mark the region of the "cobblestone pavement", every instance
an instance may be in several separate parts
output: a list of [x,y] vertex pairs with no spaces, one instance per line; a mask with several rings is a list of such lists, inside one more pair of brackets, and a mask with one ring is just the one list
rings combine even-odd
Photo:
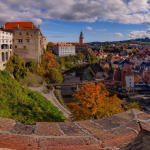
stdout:
[[44,86],[36,87],[29,87],[30,90],[39,92],[39,94],[40,92],[42,96],[46,99],[52,102],[59,110],[60,111],[62,111],[65,118],[66,117],[68,119],[69,119],[69,115],[72,113],[70,112],[62,106],[56,98],[53,92],[54,91],[50,91],[50,93],[48,94],[43,93],[43,91],[46,87],[46,85],[42,85]]

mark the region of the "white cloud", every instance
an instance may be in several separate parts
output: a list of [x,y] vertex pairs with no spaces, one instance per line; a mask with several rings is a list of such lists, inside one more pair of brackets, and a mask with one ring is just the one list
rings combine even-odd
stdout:
[[92,28],[91,27],[87,27],[84,29],[88,30],[92,30]]
[[53,19],[69,21],[86,22],[105,21],[114,22],[118,22],[124,24],[144,24],[149,26],[150,24],[150,5],[149,0],[55,0],[57,1],[49,0],[26,0],[22,1],[18,0],[0,0],[0,7],[1,5],[0,14],[0,23],[4,23],[8,21],[32,21],[36,24],[42,24],[42,20]]
[[121,33],[115,33],[116,36],[124,37],[123,36]]
[[150,37],[150,28],[149,28],[145,31],[134,31],[130,32],[127,36],[131,38],[143,38]]

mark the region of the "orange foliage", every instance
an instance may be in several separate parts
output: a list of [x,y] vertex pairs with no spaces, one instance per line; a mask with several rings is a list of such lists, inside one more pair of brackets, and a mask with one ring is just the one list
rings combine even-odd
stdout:
[[41,66],[37,66],[37,72],[42,75],[44,75],[44,74],[49,76],[50,72],[50,71],[52,68],[56,68],[56,69],[60,68],[60,67],[59,63],[56,62],[54,58],[54,53],[53,55],[51,49],[50,51],[46,51],[43,55],[42,60],[42,65]]
[[106,89],[104,84],[102,83],[98,83],[96,86],[95,83],[91,83],[85,85],[78,90],[78,92],[73,95],[75,102],[72,102],[68,104],[70,107],[73,114],[71,117],[72,120],[81,120],[92,119],[96,119],[112,115],[123,111],[121,104],[121,100],[115,95],[110,97],[109,94],[109,93]]
[[53,55],[51,51],[46,51],[43,55],[43,57],[42,62],[44,66],[48,69],[56,68],[57,69],[60,67],[58,63],[56,62],[54,58],[54,53]]

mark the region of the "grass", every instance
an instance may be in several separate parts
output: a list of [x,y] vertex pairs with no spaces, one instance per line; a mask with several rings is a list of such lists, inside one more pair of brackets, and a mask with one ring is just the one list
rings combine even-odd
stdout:
[[37,87],[43,84],[44,78],[45,77],[42,77],[36,74],[30,73],[26,78],[22,79],[21,79],[19,83],[20,83],[20,85],[24,86],[25,85]]

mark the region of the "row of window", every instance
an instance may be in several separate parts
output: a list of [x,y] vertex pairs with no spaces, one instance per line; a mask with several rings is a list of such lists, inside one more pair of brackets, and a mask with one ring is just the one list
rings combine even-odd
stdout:
[[[19,32],[19,35],[22,35],[22,32]],[[29,35],[29,32],[26,32],[26,35]],[[34,35],[36,35],[36,32],[33,32]],[[15,35],[15,32],[12,34]],[[32,36],[32,35],[31,34],[31,36]]]
[[5,42],[6,43],[10,42],[11,43],[13,41],[9,40],[11,41],[7,40],[0,40],[0,44],[1,42],[4,43]]
[[0,34],[5,34],[6,32],[6,35],[12,35],[12,34],[8,32],[0,31]]
[[[15,48],[17,48],[17,45],[15,45]],[[24,46],[24,50],[26,47],[27,46]]]
[[[23,43],[23,40],[22,39],[18,39],[18,43]],[[26,39],[26,42],[29,43],[29,39]],[[14,38],[13,41],[14,43]]]

